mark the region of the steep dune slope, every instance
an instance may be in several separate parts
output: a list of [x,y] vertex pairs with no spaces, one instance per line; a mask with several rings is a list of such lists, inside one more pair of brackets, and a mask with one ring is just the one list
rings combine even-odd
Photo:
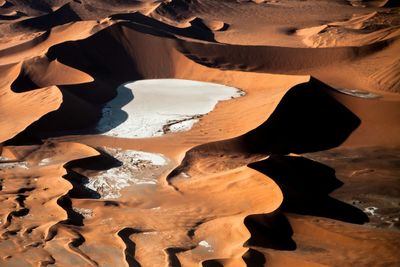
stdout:
[[[71,143],[55,144],[49,143],[35,148],[22,158],[16,157],[12,163],[1,163],[2,184],[1,197],[4,204],[1,213],[1,230],[2,264],[8,265],[47,264],[54,263],[54,259],[45,248],[46,242],[52,239],[57,232],[58,224],[67,220],[67,214],[59,205],[58,201],[71,189],[70,184],[60,177],[66,173],[62,165],[69,161],[97,155],[95,150],[83,145]],[[16,147],[16,151],[21,150]],[[10,148],[12,153],[14,149]]]
[[[0,142],[3,142],[13,137],[23,130],[33,122],[37,120],[44,115],[58,108],[62,101],[62,96],[56,86],[50,86],[46,88],[41,88],[34,91],[17,94],[11,91],[10,87],[12,82],[17,76],[21,68],[21,64],[13,64],[15,65],[2,66],[0,69],[1,76],[3,77],[2,84],[0,84],[0,111],[1,115],[0,119],[0,123],[2,130],[0,136]],[[20,108],[15,111],[14,107],[20,104]]]
[[[391,0],[359,1],[288,1],[174,0],[170,1],[86,0],[28,1],[8,0],[0,2],[0,197],[0,265],[9,266],[372,266],[397,266],[400,261],[398,255],[399,203],[398,170],[399,123],[399,4]],[[124,138],[94,134],[93,130],[110,110],[107,105],[118,98],[118,88],[125,84],[146,79],[166,79],[170,78],[217,83],[242,90],[246,95],[218,102],[213,110],[196,118],[198,122],[184,131],[177,132],[163,131],[160,136],[149,138],[125,138],[139,136],[132,128]],[[142,95],[153,98],[146,110],[157,111],[160,94],[150,93]],[[133,92],[123,103],[135,106],[140,95]],[[133,121],[140,116],[125,111],[121,105],[121,111]],[[169,89],[161,86],[154,93]],[[111,125],[124,127],[123,121]],[[175,104],[183,101],[178,95]]]

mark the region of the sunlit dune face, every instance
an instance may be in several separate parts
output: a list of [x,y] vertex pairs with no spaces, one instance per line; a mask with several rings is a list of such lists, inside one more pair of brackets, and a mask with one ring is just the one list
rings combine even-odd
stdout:
[[[49,254],[60,262],[77,262],[80,267],[85,262],[105,262],[109,264],[125,265],[123,248],[133,241],[137,246],[135,259],[148,266],[157,266],[177,253],[181,261],[196,264],[208,259],[232,257],[241,261],[241,257],[246,251],[242,244],[251,236],[242,222],[247,215],[255,213],[267,213],[276,209],[282,201],[282,194],[279,188],[272,180],[260,173],[244,166],[220,173],[211,173],[202,177],[187,177],[179,180],[179,190],[164,183],[162,173],[168,170],[168,159],[158,154],[135,151],[126,151],[104,148],[111,156],[108,162],[104,161],[97,166],[118,165],[105,171],[90,170],[78,161],[67,164],[67,170],[61,167],[66,161],[98,154],[92,149],[83,145],[63,143],[64,144],[46,144],[37,148],[24,159],[11,165],[6,163],[2,172],[3,182],[3,197],[19,188],[26,188],[23,198],[16,207],[11,200],[5,202],[10,204],[5,208],[2,221],[4,225],[2,233],[14,247],[19,241],[43,244],[38,247],[29,248],[19,257],[12,258],[9,262],[19,262],[35,250],[39,251],[32,260],[40,260],[45,261]],[[74,255],[60,246],[63,239],[77,234],[87,241],[77,249],[78,254]],[[12,231],[18,232],[30,229],[29,239],[13,235]],[[85,182],[79,182],[79,172],[89,174]],[[67,201],[63,195],[70,190],[72,203]],[[39,199],[46,204],[47,208],[43,209],[34,199]],[[27,178],[25,182],[14,175],[15,171]],[[80,227],[75,229],[70,227],[70,223]],[[96,157],[91,159],[92,163],[97,161]],[[14,214],[6,220],[7,214]],[[242,192],[243,187],[247,188],[247,192]],[[45,201],[51,197],[54,201]],[[47,219],[54,217],[53,222]],[[72,182],[73,188],[67,181]],[[174,251],[177,246],[180,250]]]
[[182,267],[203,266],[245,267],[400,266],[400,123],[400,0],[149,0],[143,1],[121,0],[0,0],[0,267],[51,266]]

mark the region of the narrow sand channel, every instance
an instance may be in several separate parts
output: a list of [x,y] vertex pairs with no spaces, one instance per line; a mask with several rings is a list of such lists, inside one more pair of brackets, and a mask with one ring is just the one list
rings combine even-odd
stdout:
[[103,116],[95,129],[100,133],[109,136],[124,138],[142,138],[147,137],[160,136],[169,132],[178,132],[190,130],[195,123],[203,116],[213,110],[219,101],[227,100],[243,96],[244,92],[232,87],[212,83],[175,79],[153,79],[149,80],[142,80],[121,85],[117,90],[118,95],[104,106],[103,111]]

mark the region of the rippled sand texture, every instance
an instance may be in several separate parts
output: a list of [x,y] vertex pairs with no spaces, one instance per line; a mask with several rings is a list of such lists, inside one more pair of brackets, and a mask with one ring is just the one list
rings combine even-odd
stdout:
[[324,266],[399,266],[400,230],[400,123],[400,37],[399,2],[390,0],[352,1],[309,0],[303,1],[282,0],[264,1],[203,0],[137,1],[120,0],[38,1],[0,0],[0,266]]

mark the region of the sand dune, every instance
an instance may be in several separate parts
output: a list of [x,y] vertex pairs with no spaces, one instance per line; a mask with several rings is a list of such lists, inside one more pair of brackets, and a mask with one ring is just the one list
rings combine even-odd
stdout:
[[[13,93],[10,88],[11,84],[16,77],[21,68],[21,64],[15,64],[1,67],[0,71],[3,78],[0,87],[0,95],[1,93],[0,106],[0,124],[2,128],[0,136],[0,141],[3,142],[13,137],[23,130],[33,122],[37,120],[44,115],[58,108],[62,101],[62,96],[56,86],[50,86],[46,88],[42,88],[34,91],[22,93]],[[14,109],[15,105],[21,105],[22,108],[17,111],[16,113]]]
[[[82,145],[65,143],[55,144],[49,143],[38,147],[23,158],[18,160],[38,167],[20,170],[27,176],[31,175],[36,183],[31,184],[26,197],[27,201],[23,202],[24,214],[14,216],[25,216],[30,213],[37,221],[13,219],[6,227],[17,232],[28,227],[34,227],[33,234],[28,241],[18,235],[14,238],[8,235],[9,245],[19,240],[44,244],[44,246],[34,246],[19,257],[6,258],[8,263],[23,264],[36,261],[46,262],[52,259],[63,264],[74,262],[79,265],[98,262],[123,265],[124,259],[121,255],[124,237],[121,241],[110,238],[118,233],[123,238],[122,229],[128,229],[126,225],[128,221],[136,221],[137,226],[132,226],[136,244],[135,259],[146,265],[158,265],[173,259],[175,253],[182,251],[191,251],[189,257],[184,254],[178,256],[182,262],[188,261],[193,263],[214,257],[223,258],[236,258],[240,261],[242,254],[247,250],[240,245],[249,237],[241,220],[250,213],[268,212],[277,208],[281,201],[281,192],[273,181],[258,173],[247,168],[242,168],[196,180],[188,180],[182,183],[180,195],[171,189],[153,186],[133,189],[135,198],[126,190],[117,201],[105,201],[99,206],[100,201],[87,196],[83,199],[73,199],[74,210],[59,193],[73,189],[61,177],[66,171],[59,166],[66,161],[99,154]],[[60,214],[50,221],[45,217],[39,216],[29,200],[36,198],[48,198],[43,200],[49,216],[53,217],[57,208]],[[12,194],[12,189],[24,186],[13,182],[13,170],[5,169],[2,194]],[[248,194],[252,196],[251,202],[244,196],[236,200],[237,204],[232,205],[232,200],[223,196],[234,191],[240,192],[244,183],[249,189]],[[39,182],[46,182],[46,176],[42,177],[41,174],[51,173],[50,177],[56,184],[57,192],[43,190]],[[90,167],[82,161],[67,165],[68,174],[64,178],[73,180],[74,170]],[[226,230],[230,226],[231,236],[229,240],[220,239],[214,233],[216,224]],[[88,242],[82,243],[73,241],[67,251],[60,246],[69,235],[73,239],[83,238]],[[112,245],[119,250],[102,249],[98,244],[93,244],[93,237],[102,237],[103,246]],[[69,224],[78,225],[81,219],[85,218],[85,227],[76,232]],[[148,257],[148,248],[141,242],[153,242],[152,257]],[[103,222],[111,220],[115,226],[110,229],[108,224]],[[175,246],[182,246],[182,250],[174,251]],[[76,256],[64,256],[74,251]],[[263,198],[270,203],[261,205]],[[40,238],[42,228],[46,234]],[[46,226],[36,227],[46,221]],[[34,254],[35,258],[28,257],[29,253]],[[67,217],[59,205],[66,210]],[[227,210],[225,206],[237,208]],[[115,211],[121,216],[112,215]],[[47,181],[46,186],[53,187]],[[13,253],[6,251],[6,256]],[[52,213],[50,207],[56,210]],[[224,245],[231,243],[231,247]],[[148,194],[152,195],[151,201]],[[125,212],[120,212],[121,207]],[[66,187],[60,186],[65,183]],[[37,248],[38,252],[33,251]]]
[[324,25],[301,29],[296,31],[296,34],[304,38],[303,41],[307,46],[314,47],[326,47],[349,46],[360,46],[369,44],[398,37],[400,32],[397,20],[398,20],[399,14],[397,10],[395,11],[388,11],[374,12],[364,15],[355,15],[350,19],[346,21],[333,22]]
[[[51,254],[44,249],[44,244],[46,240],[51,240],[56,232],[57,224],[68,219],[65,210],[58,205],[59,199],[63,197],[71,188],[70,184],[61,177],[66,172],[61,166],[69,161],[85,157],[97,155],[96,151],[83,145],[70,143],[58,144],[49,143],[42,146],[34,148],[28,155],[23,158],[16,157],[16,160],[21,163],[26,162],[30,169],[19,168],[7,169],[2,169],[2,189],[1,194],[3,206],[1,219],[2,223],[1,230],[2,239],[8,241],[2,242],[2,264],[18,265],[35,264],[39,262],[41,264],[51,263],[53,260]],[[19,194],[19,198],[8,198],[13,194]],[[8,255],[12,256],[11,261],[3,262],[9,258]],[[19,252],[16,256],[15,251]]]
[[399,3],[389,0],[315,1],[248,1],[210,0],[134,1],[122,0],[36,1],[2,0],[0,4],[0,254],[0,266],[381,266],[398,266],[399,230],[399,106]]
[[32,89],[36,89],[36,87],[43,87],[53,85],[78,84],[92,82],[94,79],[85,73],[78,70],[65,65],[57,61],[57,59],[51,61],[45,56],[40,57],[36,57],[30,60],[25,60],[18,78],[14,81],[11,87],[15,91],[27,91]]

